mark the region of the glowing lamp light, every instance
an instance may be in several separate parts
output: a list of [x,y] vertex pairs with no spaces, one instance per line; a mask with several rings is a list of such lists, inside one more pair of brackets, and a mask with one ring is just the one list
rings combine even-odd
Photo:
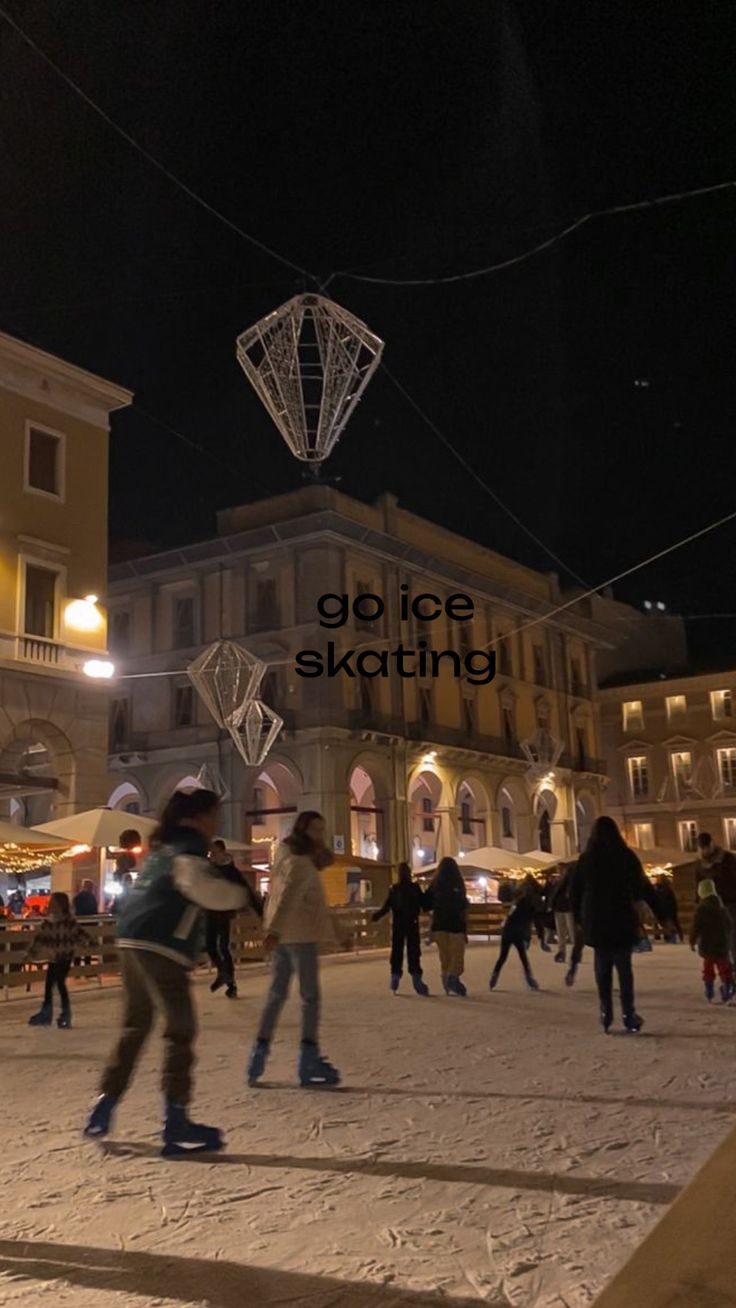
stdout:
[[93,679],[109,680],[115,676],[115,666],[111,661],[96,659],[90,659],[85,662],[83,666],[83,671],[85,675]]
[[484,890],[487,888],[488,883],[487,878],[482,876],[478,878],[478,884],[481,889]]
[[80,632],[92,632],[99,631],[104,625],[104,618],[98,607],[98,597],[94,595],[89,595],[82,599],[72,600],[67,605],[65,611],[65,623],[67,627]]
[[431,764],[436,760],[437,756],[437,750],[431,750],[424,754],[422,760],[423,764]]

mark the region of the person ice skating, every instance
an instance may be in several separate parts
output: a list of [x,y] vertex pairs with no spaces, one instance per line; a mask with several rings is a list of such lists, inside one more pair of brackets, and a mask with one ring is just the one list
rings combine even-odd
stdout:
[[718,894],[731,919],[731,931],[729,949],[732,964],[736,962],[736,854],[717,845],[709,833],[701,832],[697,838],[699,857],[695,872],[696,890],[699,883],[705,879],[713,879]]
[[555,956],[555,962],[565,963],[567,942],[574,952],[575,940],[575,923],[571,905],[570,895],[572,879],[572,872],[575,865],[571,864],[553,886],[549,898],[549,905],[554,917],[557,939],[557,952]]
[[643,1022],[636,1012],[632,963],[632,951],[639,937],[638,903],[646,902],[660,921],[661,911],[655,889],[648,880],[636,855],[625,843],[614,820],[606,815],[596,820],[585,851],[579,860],[573,877],[571,900],[576,921],[581,924],[585,943],[594,949],[595,974],[600,1004],[601,1023],[607,1033],[613,1021],[613,1003],[612,992],[614,968],[618,975],[624,1028],[633,1034],[641,1029]]
[[671,878],[662,874],[656,881],[657,892],[663,915],[665,919],[672,927],[672,931],[664,937],[667,943],[676,943],[684,938],[679,920],[679,906]]
[[690,935],[690,944],[693,949],[697,947],[703,962],[703,979],[706,998],[710,1002],[714,996],[714,986],[716,971],[719,975],[721,1000],[726,1003],[734,994],[734,974],[729,954],[731,919],[717,892],[715,882],[710,879],[703,879],[698,886],[699,901]]
[[73,916],[68,895],[62,892],[54,892],[50,898],[47,914],[35,935],[27,954],[28,962],[42,957],[48,960],[46,972],[44,998],[41,1009],[29,1019],[29,1025],[49,1026],[53,1019],[53,1002],[54,988],[58,991],[61,1009],[57,1022],[58,1027],[63,1029],[71,1027],[71,1007],[66,983],[75,953],[94,948],[95,942]]
[[534,887],[536,909],[534,917],[534,927],[540,948],[544,952],[550,952],[550,945],[547,937],[550,932],[550,913],[548,901],[548,891],[546,883],[537,881],[535,877],[531,876],[527,878],[527,882]]
[[403,969],[404,948],[406,947],[407,965],[415,990],[419,995],[427,996],[429,991],[422,975],[419,915],[424,905],[425,897],[421,889],[412,879],[411,868],[403,861],[399,866],[397,883],[391,886],[383,906],[372,915],[372,921],[377,922],[390,912],[392,913],[392,944],[390,961],[391,991],[398,991]]
[[[209,911],[206,916],[206,949],[217,975],[209,988],[213,993],[225,986],[227,998],[237,998],[234,964],[230,948],[230,937],[233,912]],[[260,898],[237,869],[224,841],[218,839],[212,842],[211,861],[217,874],[233,884],[243,886],[246,892],[249,907],[260,920],[263,916],[263,907]]]
[[165,807],[137,881],[120,908],[117,927],[123,997],[122,1031],[101,1078],[100,1093],[85,1127],[86,1134],[97,1138],[108,1134],[114,1110],[130,1083],[140,1054],[152,1028],[156,1009],[164,1016],[164,1060],[162,1083],[165,1105],[162,1153],[172,1155],[196,1149],[221,1149],[223,1142],[220,1129],[192,1122],[186,1114],[192,1087],[193,1046],[196,1034],[196,1022],[188,973],[197,961],[201,909],[235,910],[248,902],[244,885],[235,885],[214,873],[208,859],[209,845],[217,830],[219,800],[212,791],[199,789],[189,793],[176,791]]
[[322,815],[312,810],[299,813],[291,834],[279,848],[274,859],[270,893],[264,913],[265,947],[272,955],[272,980],[256,1038],[250,1054],[247,1073],[249,1085],[255,1085],[263,1075],[278,1020],[288,996],[292,975],[298,975],[302,1004],[301,1041],[297,1075],[302,1087],[339,1085],[340,1074],[320,1052],[318,1040],[320,1014],[319,943],[334,937],[320,871],[332,862],[332,856],[325,844],[325,825]]
[[489,986],[491,990],[495,989],[502,970],[512,946],[516,948],[521,962],[527,984],[531,990],[538,990],[539,986],[532,973],[528,958],[527,947],[537,907],[535,895],[529,886],[525,884],[519,896],[504,922],[501,935],[501,947],[499,955],[490,977]]
[[431,934],[437,944],[440,960],[442,983],[445,993],[463,997],[468,993],[462,980],[467,932],[467,894],[464,881],[456,861],[448,856],[441,860],[437,872],[427,893],[427,905],[432,911]]

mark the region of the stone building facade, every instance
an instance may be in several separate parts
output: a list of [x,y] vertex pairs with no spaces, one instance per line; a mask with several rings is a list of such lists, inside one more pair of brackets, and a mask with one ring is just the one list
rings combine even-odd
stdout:
[[[538,624],[561,604],[557,578],[535,572],[402,509],[390,494],[369,506],[328,487],[316,486],[221,513],[215,539],[112,567],[110,581],[110,646],[120,674],[111,708],[111,804],[132,812],[154,813],[177,785],[192,785],[204,775],[216,779],[225,796],[226,834],[268,846],[286,831],[299,808],[322,810],[338,849],[362,861],[430,863],[488,844],[519,852],[541,847],[566,857],[574,851],[601,807],[604,782],[595,697],[597,652],[612,646],[604,606],[576,605]],[[247,768],[189,687],[185,669],[208,642],[232,637],[269,663],[261,697],[282,715],[285,727],[262,768]],[[301,650],[338,663],[350,649],[375,676],[299,676],[295,664]],[[546,728],[562,749],[554,767],[532,769],[522,743]],[[397,644],[426,653],[427,676],[398,675]],[[497,654],[496,679],[481,685],[484,654],[490,645]],[[457,620],[458,604],[455,595],[471,600],[472,619]],[[373,621],[377,602],[351,603],[360,594],[380,597],[385,611]],[[321,625],[318,604],[326,594],[325,611],[337,615],[331,626]],[[473,652],[479,676],[466,676],[466,657]],[[392,660],[390,676],[381,677],[381,650]]]

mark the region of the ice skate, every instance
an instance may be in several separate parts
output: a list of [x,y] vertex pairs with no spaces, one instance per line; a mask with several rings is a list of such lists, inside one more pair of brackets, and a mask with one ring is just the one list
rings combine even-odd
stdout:
[[390,988],[393,993],[397,992],[399,988],[401,978],[401,974],[392,974],[390,980]]
[[441,979],[443,989],[446,995],[450,993],[448,982],[448,977],[444,974]]
[[567,971],[565,977],[565,985],[570,988],[574,985],[576,977],[576,967],[571,965]]
[[489,988],[492,992],[496,987],[499,979],[500,973],[494,970],[491,974],[489,981]]
[[608,1034],[613,1021],[613,1013],[611,1009],[602,1007],[600,1011],[600,1020],[605,1034]]
[[337,1086],[340,1082],[340,1073],[319,1051],[318,1047],[312,1044],[302,1043],[299,1059],[298,1072],[300,1084],[304,1087]]
[[255,1086],[264,1073],[269,1050],[269,1045],[266,1040],[258,1039],[252,1047],[249,1057],[247,1071],[247,1080],[249,1086]]
[[70,1008],[65,1007],[57,1019],[57,1026],[61,1029],[69,1029],[72,1025]]
[[236,983],[232,982],[227,986],[226,991],[226,996],[230,999],[236,999],[238,996],[238,992]]
[[720,987],[721,1002],[726,1003],[731,999],[731,987],[730,983],[723,983]]
[[215,1152],[225,1147],[221,1131],[216,1127],[193,1122],[188,1118],[185,1107],[167,1103],[163,1132],[163,1146],[160,1154],[165,1157],[180,1156],[194,1152]]
[[429,996],[429,989],[427,985],[424,981],[421,973],[412,973],[412,981],[415,992],[421,996]]
[[210,985],[210,990],[213,994],[226,985],[226,978],[219,974],[218,974],[215,979]]
[[564,951],[559,951],[555,954],[554,961],[557,963],[565,964],[566,960],[566,956]]
[[29,1018],[28,1024],[32,1026],[47,1026],[51,1025],[53,1018],[53,1011],[51,1003],[44,1003],[39,1011]]
[[527,973],[525,979],[528,986],[530,990],[535,991],[539,991],[540,987],[538,982],[531,973]]
[[713,1000],[714,996],[714,981],[706,981],[704,984],[704,991],[706,999],[709,1003]]
[[635,1034],[641,1030],[644,1024],[643,1020],[638,1014],[634,1013],[624,1015],[623,1022],[624,1028],[628,1033]]
[[551,952],[550,946],[543,940],[539,942],[540,944],[540,949],[544,952]]
[[115,1105],[113,1099],[106,1095],[100,1095],[93,1105],[83,1132],[86,1137],[93,1138],[101,1138],[109,1134],[113,1112]]
[[467,990],[460,978],[453,975],[448,975],[446,979],[446,990],[448,994],[453,994],[460,997],[465,997],[467,994]]

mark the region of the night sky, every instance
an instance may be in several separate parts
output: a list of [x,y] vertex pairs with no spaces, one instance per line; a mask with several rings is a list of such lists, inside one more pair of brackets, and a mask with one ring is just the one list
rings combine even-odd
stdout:
[[[397,278],[452,274],[518,254],[586,211],[735,178],[734,6],[727,0],[610,0],[346,0],[127,0],[4,0],[9,11],[70,77],[158,159],[234,221],[321,278],[339,269]],[[329,292],[385,338],[387,366],[495,491],[581,576],[595,583],[734,508],[734,299],[736,192],[732,190],[643,213],[598,219],[531,262],[477,281],[444,287],[387,287],[336,277]],[[114,418],[110,526],[115,547],[169,544],[212,532],[216,508],[300,486],[301,473],[234,360],[236,333],[310,283],[252,247],[195,205],[121,140],[0,19],[0,328],[133,388],[137,407]],[[378,373],[327,468],[345,491],[368,500],[386,488],[415,510],[536,566],[554,567],[466,475],[383,374]],[[686,613],[731,611],[735,522],[618,588],[622,599],[661,599]],[[207,452],[194,451],[152,418],[177,430]]]

